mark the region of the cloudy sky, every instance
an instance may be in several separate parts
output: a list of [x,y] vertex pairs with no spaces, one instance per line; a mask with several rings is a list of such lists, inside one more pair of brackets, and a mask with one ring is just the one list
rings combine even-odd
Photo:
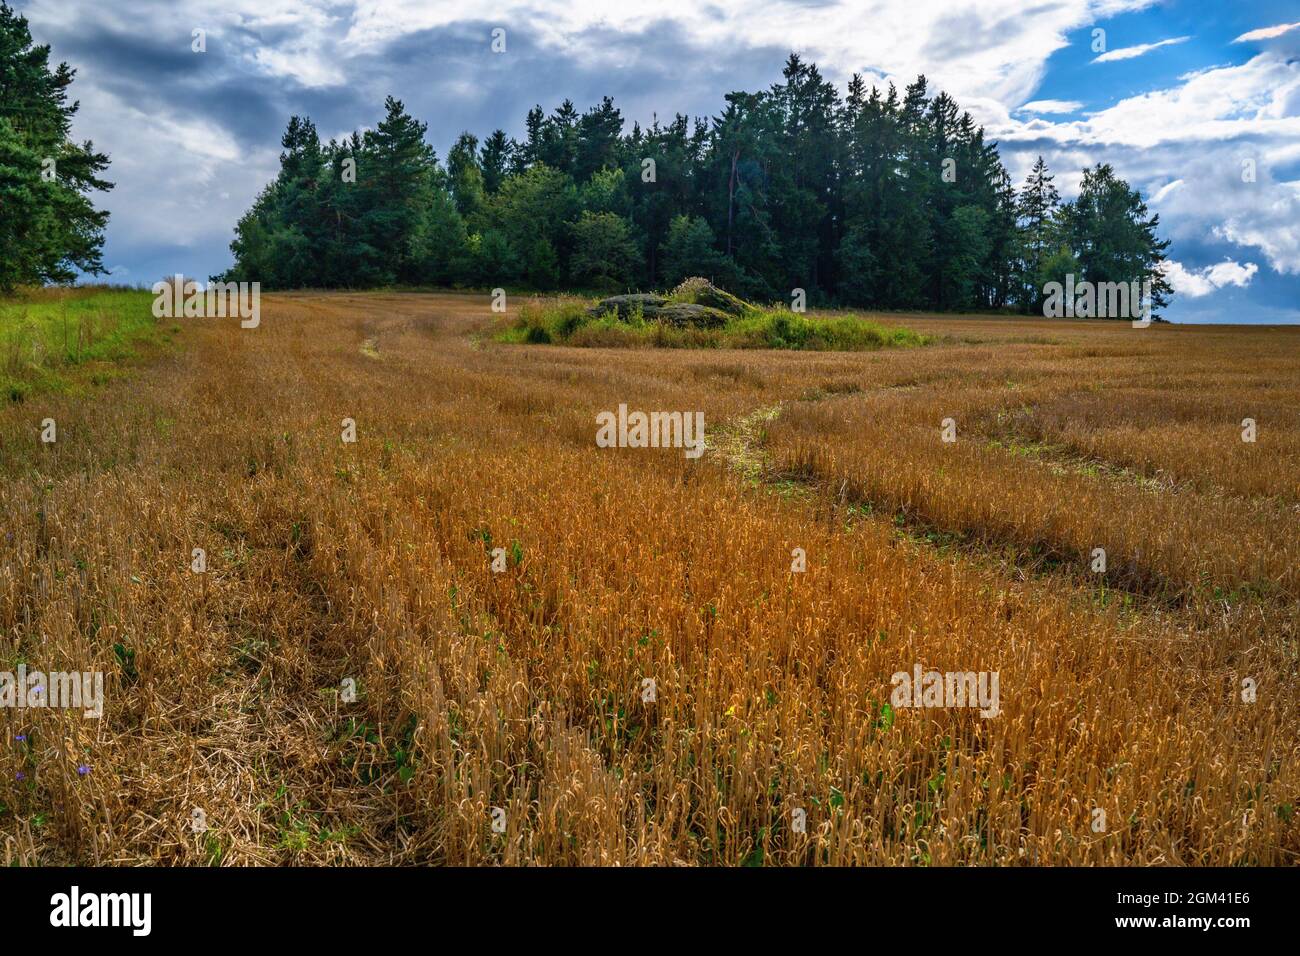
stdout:
[[[290,114],[310,114],[325,139],[375,124],[389,92],[429,125],[429,138],[442,157],[459,131],[522,133],[524,114],[535,103],[550,111],[567,96],[581,109],[611,94],[627,120],[719,113],[726,90],[763,88],[778,80],[786,54],[797,50],[841,86],[853,72],[901,86],[922,72],[985,125],[1018,184],[1038,153],[1045,156],[1066,199],[1074,195],[1083,165],[1107,161],[1146,196],[1172,243],[1173,321],[1300,322],[1300,5],[1293,0],[1003,0],[723,0],[690,4],[661,0],[457,0],[9,0],[29,20],[34,36],[79,71],[72,91],[82,105],[74,133],[111,154],[114,189],[102,202],[112,213],[104,259],[118,281],[147,284],[176,271],[205,276],[229,266],[232,226],[277,168],[280,135]],[[491,53],[491,33],[506,30],[506,54]],[[206,53],[191,51],[195,29],[206,31]]]

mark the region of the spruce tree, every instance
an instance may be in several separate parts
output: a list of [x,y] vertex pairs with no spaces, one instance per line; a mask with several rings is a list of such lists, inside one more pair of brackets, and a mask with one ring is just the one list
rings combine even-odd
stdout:
[[1019,195],[1017,211],[1021,226],[1021,283],[1020,297],[1026,311],[1035,312],[1041,307],[1043,284],[1049,281],[1063,281],[1062,277],[1049,275],[1045,267],[1050,259],[1060,261],[1058,256],[1057,215],[1061,199],[1041,154],[1037,159]]
[[95,208],[87,194],[113,188],[98,175],[110,164],[107,155],[96,151],[89,140],[78,145],[70,140],[71,124],[80,104],[66,100],[76,72],[63,62],[51,70],[49,45],[34,46],[27,21],[6,3],[0,2],[0,250],[0,291],[10,291],[19,285],[72,282],[79,271],[94,275],[103,274],[102,249],[108,214]]

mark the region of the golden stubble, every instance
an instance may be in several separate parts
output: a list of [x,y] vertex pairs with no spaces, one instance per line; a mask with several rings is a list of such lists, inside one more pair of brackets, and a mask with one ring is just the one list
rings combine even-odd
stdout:
[[[0,855],[5,863],[675,865],[1294,864],[1297,852],[1297,464],[1300,445],[1300,335],[1284,330],[1130,328],[1101,323],[887,316],[940,339],[929,348],[850,354],[579,349],[493,345],[487,295],[268,295],[259,330],[217,320],[180,320],[182,349],[88,399],[36,398],[1,412],[0,650],[8,666],[105,672],[104,719],[55,710],[0,710]],[[714,449],[696,462],[671,449],[597,449],[594,415],[622,403],[645,410],[703,410]],[[999,672],[1001,715],[984,720],[971,708],[890,709],[891,675],[919,664],[927,670]],[[1088,571],[1091,548],[1107,548],[1107,575]],[[38,443],[43,417],[58,420],[58,443]],[[1258,442],[1239,441],[1243,417],[1258,420]],[[208,572],[189,572],[194,547],[206,549]],[[357,443],[340,441],[342,419],[356,420]],[[792,549],[805,549],[807,572],[791,573]],[[952,417],[958,442],[941,442],[940,421]],[[1240,700],[1245,677],[1259,687],[1255,703]],[[493,548],[506,550],[506,571],[491,571]]]

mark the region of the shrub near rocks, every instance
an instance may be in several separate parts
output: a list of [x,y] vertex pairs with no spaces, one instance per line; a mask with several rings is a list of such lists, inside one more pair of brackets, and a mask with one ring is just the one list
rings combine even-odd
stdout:
[[719,329],[725,326],[729,320],[758,314],[760,310],[700,277],[693,277],[685,280],[666,296],[652,293],[636,293],[607,297],[588,310],[587,314],[594,318],[616,313],[623,321],[632,318],[638,313],[647,322],[663,322],[675,328]]
[[856,316],[803,316],[782,308],[761,309],[699,277],[690,277],[667,294],[635,293],[605,297],[592,306],[572,299],[524,305],[514,323],[494,334],[498,341],[528,344],[561,344],[582,347],[739,348],[827,351],[855,351],[926,344],[927,338],[907,329],[886,327]]

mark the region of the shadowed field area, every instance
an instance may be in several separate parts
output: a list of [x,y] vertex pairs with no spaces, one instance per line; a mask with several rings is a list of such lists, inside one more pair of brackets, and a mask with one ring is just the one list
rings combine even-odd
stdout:
[[[864,352],[581,348],[497,343],[488,295],[286,294],[264,297],[259,329],[216,318],[164,320],[180,346],[98,390],[34,393],[0,411],[0,668],[104,672],[103,719],[54,708],[0,708],[0,863],[318,864],[1294,864],[1300,851],[1300,699],[1300,329],[1160,327],[1134,331],[1127,323],[873,315],[931,338],[929,346]],[[709,452],[693,461],[676,448],[597,448],[595,415],[619,407],[704,412]],[[925,670],[999,673],[1000,714],[986,718],[970,707],[893,707],[891,674]],[[43,420],[57,422],[57,441],[41,442]],[[205,551],[206,573],[191,572],[193,549]],[[791,572],[794,548],[806,553],[807,571]]]

